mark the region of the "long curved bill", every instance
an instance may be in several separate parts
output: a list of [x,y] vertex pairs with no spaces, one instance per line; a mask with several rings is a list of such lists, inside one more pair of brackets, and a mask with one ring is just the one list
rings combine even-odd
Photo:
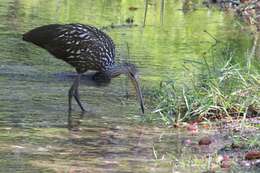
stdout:
[[143,115],[144,113],[144,105],[142,93],[141,91],[138,77],[136,76],[129,75],[132,82],[135,88],[139,103],[140,103],[141,108]]

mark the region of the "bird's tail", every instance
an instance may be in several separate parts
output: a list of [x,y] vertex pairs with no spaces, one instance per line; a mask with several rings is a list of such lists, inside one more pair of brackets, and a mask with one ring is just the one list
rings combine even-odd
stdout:
[[45,47],[43,46],[49,43],[48,42],[55,38],[55,30],[61,26],[57,24],[53,24],[51,25],[47,25],[36,28],[22,35],[24,36],[22,37],[24,41],[31,42],[41,47]]

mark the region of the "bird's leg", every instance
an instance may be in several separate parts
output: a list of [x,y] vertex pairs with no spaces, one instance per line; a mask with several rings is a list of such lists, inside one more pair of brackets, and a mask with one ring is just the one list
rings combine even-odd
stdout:
[[85,110],[80,101],[79,96],[79,91],[78,91],[80,80],[81,74],[78,74],[71,87],[69,90],[69,95],[68,93],[69,101],[68,99],[69,103],[69,111],[71,111],[72,107],[71,109],[72,101],[72,100],[73,95],[77,103],[80,107],[82,111],[86,111]]
[[81,103],[79,95],[79,88],[78,90],[79,86],[79,82],[78,81],[78,85],[77,85],[74,93],[74,97],[76,101],[80,107],[83,112],[86,111]]
[[84,116],[84,112],[82,112],[80,113],[80,117],[78,118],[72,116],[71,112],[69,112],[68,117],[68,129],[71,130],[75,131],[76,129],[78,132],[81,123],[81,119],[82,120]]
[[78,77],[79,76],[77,76],[70,88],[68,94],[68,99],[69,109],[69,113],[72,109],[71,107],[72,103],[72,98],[74,94],[75,90],[75,83],[77,83]]

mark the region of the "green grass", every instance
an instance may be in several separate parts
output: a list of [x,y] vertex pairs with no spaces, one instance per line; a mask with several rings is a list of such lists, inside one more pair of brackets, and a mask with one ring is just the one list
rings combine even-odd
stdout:
[[[150,98],[153,106],[155,107],[153,113],[149,118],[152,120],[158,120],[167,125],[183,121],[215,119],[219,119],[229,117],[240,117],[255,116],[259,115],[260,101],[260,85],[259,62],[248,54],[243,57],[243,60],[238,60],[238,58],[234,56],[234,51],[228,45],[220,44],[212,48],[209,53],[205,54],[200,62],[190,62],[197,66],[199,71],[194,74],[186,69],[188,73],[192,74],[191,80],[180,85],[175,83],[175,80],[162,81],[159,87],[151,91]],[[243,66],[242,61],[246,61]]]

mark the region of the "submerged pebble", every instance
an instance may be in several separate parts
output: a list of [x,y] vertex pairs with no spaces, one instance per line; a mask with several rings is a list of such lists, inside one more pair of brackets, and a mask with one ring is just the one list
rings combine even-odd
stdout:
[[210,145],[212,142],[210,138],[208,137],[204,137],[200,139],[198,143],[200,144],[198,145]]

